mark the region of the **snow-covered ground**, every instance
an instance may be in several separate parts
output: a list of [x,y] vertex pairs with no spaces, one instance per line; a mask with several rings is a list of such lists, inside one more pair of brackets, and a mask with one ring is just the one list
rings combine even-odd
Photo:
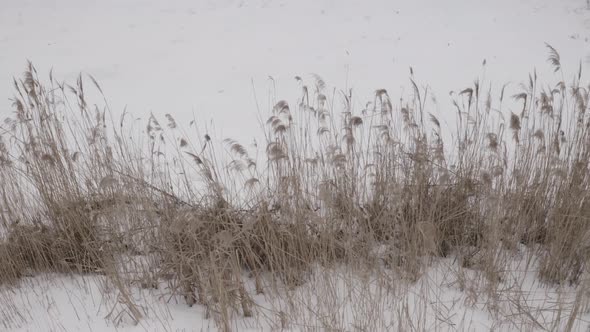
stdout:
[[[545,41],[560,51],[566,73],[576,72],[579,62],[590,54],[590,11],[585,0],[447,0],[379,0],[375,1],[323,0],[180,0],[168,1],[146,0],[2,0],[0,7],[0,116],[12,110],[8,100],[13,92],[11,78],[22,73],[27,59],[33,61],[43,75],[53,68],[56,78],[71,81],[80,71],[91,74],[100,82],[113,109],[120,112],[125,106],[135,115],[172,113],[180,121],[192,119],[194,114],[201,124],[214,119],[219,134],[239,139],[246,144],[258,128],[255,89],[263,114],[268,110],[268,96],[273,86],[268,77],[274,78],[279,99],[293,100],[300,92],[294,77],[315,73],[321,75],[327,83],[340,89],[355,88],[357,105],[364,105],[375,89],[387,88],[393,98],[409,89],[409,66],[413,67],[417,83],[430,86],[439,100],[442,115],[449,104],[448,91],[463,89],[471,84],[476,77],[484,76],[499,86],[509,81],[520,82],[536,67],[540,76],[550,80],[551,69],[546,62]],[[484,58],[487,64],[484,71],[481,66]]]
[[[415,284],[399,278],[384,270],[384,274],[353,272],[349,268],[315,269],[306,283],[290,292],[289,296],[277,297],[273,287],[264,288],[266,295],[254,295],[253,317],[234,316],[230,329],[242,331],[316,331],[320,330],[359,331],[564,331],[575,305],[576,292],[573,288],[546,286],[536,281],[536,261],[527,263],[527,255],[516,255],[509,270],[502,275],[495,294],[484,286],[483,278],[474,270],[459,268],[457,262],[452,259],[438,260]],[[202,306],[188,307],[180,296],[170,296],[170,285],[162,282],[159,289],[133,289],[131,298],[143,316],[139,322],[134,322],[117,289],[100,277],[51,275],[22,279],[19,287],[8,290],[0,287],[0,330],[24,332],[43,331],[123,331],[128,332],[151,331],[217,331],[214,320],[206,317],[206,309]],[[579,312],[572,322],[573,331],[588,331],[590,327],[590,311],[586,308],[578,308]],[[254,294],[254,282],[250,278],[249,293]]]
[[[437,111],[444,122],[444,114],[450,110],[449,91],[463,89],[477,77],[483,77],[499,86],[507,82],[520,83],[536,67],[540,78],[550,85],[559,79],[548,64],[545,42],[559,50],[566,77],[577,70],[580,60],[584,65],[590,55],[590,5],[584,0],[391,0],[369,1],[327,0],[187,0],[169,1],[147,0],[0,0],[0,118],[11,113],[12,77],[21,75],[28,58],[44,76],[52,67],[56,78],[72,82],[80,71],[93,75],[100,83],[113,110],[118,113],[125,107],[137,116],[172,113],[181,124],[195,117],[203,125],[213,120],[218,135],[248,142],[258,131],[256,99],[264,114],[269,106],[269,94],[291,101],[301,93],[294,77],[318,74],[333,87],[355,89],[357,105],[363,105],[376,88],[386,88],[393,97],[410,89],[408,78],[410,65],[419,84],[430,86],[439,103]],[[20,330],[0,323],[0,330],[15,331],[181,331],[214,330],[214,322],[203,319],[205,310],[145,292],[137,292],[137,302],[145,306],[147,318],[137,326],[129,325],[116,301],[117,295],[103,299],[99,279],[84,277],[43,276],[21,282],[19,288],[0,291],[0,321],[18,324]],[[401,297],[382,298],[381,310],[410,310],[410,315],[430,317],[423,329],[458,330],[489,330],[548,329],[558,309],[557,302],[572,303],[572,296],[557,299],[554,291],[536,283],[529,275],[514,279],[519,286],[512,297],[499,300],[506,305],[505,315],[525,325],[498,322],[469,292],[461,292],[451,263],[438,265]],[[340,291],[356,300],[368,300],[371,293],[366,283],[347,276]],[[309,299],[307,315],[316,312],[313,283],[299,290],[299,299]],[[262,327],[247,319],[237,319],[234,327],[253,330],[278,328],[270,323]],[[262,317],[276,305],[261,297],[257,314]],[[351,316],[363,314],[343,299],[343,310],[336,311]],[[587,329],[587,323],[579,321],[575,328]],[[384,322],[382,326],[394,330],[398,327]],[[122,325],[113,324],[121,317],[125,318]]]

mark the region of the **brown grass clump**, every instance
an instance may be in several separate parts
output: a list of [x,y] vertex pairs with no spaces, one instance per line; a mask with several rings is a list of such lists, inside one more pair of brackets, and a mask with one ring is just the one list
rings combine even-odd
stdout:
[[[126,112],[116,121],[108,108],[91,107],[86,100],[84,80],[80,77],[74,87],[55,82],[51,76],[46,88],[30,63],[22,81],[15,81],[15,116],[3,122],[0,144],[0,283],[16,283],[22,276],[42,272],[102,273],[117,287],[121,300],[136,322],[143,316],[128,294],[130,285],[158,288],[167,283],[167,293],[182,296],[188,305],[202,304],[221,330],[232,330],[232,316],[257,316],[255,296],[284,294],[317,281],[317,268],[335,269],[344,266],[381,275],[397,275],[416,282],[438,257],[459,258],[460,285],[468,285],[467,270],[484,277],[489,302],[498,307],[499,287],[512,256],[524,247],[540,258],[538,276],[547,283],[581,284],[587,271],[590,250],[589,155],[590,137],[588,111],[590,89],[581,85],[581,72],[569,87],[562,81],[548,90],[537,83],[536,73],[512,99],[518,110],[505,109],[504,87],[497,95],[478,81],[452,96],[455,116],[450,128],[443,127],[437,115],[430,112],[429,91],[411,80],[412,94],[395,105],[385,89],[377,90],[363,110],[355,110],[352,92],[330,93],[318,75],[308,84],[298,77],[303,96],[294,104],[276,100],[264,128],[263,155],[252,156],[247,148],[231,138],[219,143],[196,129],[195,139],[168,113],[164,125],[152,114],[143,129],[128,121]],[[282,329],[297,315],[297,301],[287,296],[279,316]],[[550,47],[550,63],[561,71],[560,55]],[[339,326],[335,316],[324,326]]]

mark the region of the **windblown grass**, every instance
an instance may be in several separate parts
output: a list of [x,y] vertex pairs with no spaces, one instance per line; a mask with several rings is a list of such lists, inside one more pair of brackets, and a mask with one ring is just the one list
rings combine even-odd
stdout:
[[[91,106],[86,99],[84,80],[80,77],[75,86],[41,81],[30,63],[22,80],[15,81],[14,116],[4,121],[0,145],[0,235],[0,284],[15,284],[22,276],[46,272],[103,274],[117,289],[129,315],[138,322],[143,316],[129,295],[132,287],[157,288],[166,282],[168,294],[183,296],[188,305],[202,304],[221,330],[231,330],[234,315],[256,316],[256,294],[272,296],[286,303],[274,313],[281,328],[291,322],[314,321],[301,312],[296,292],[313,284],[318,270],[343,267],[376,275],[385,290],[392,275],[416,283],[440,258],[458,259],[460,288],[483,287],[485,300],[492,312],[501,313],[501,286],[510,276],[512,261],[523,252],[538,260],[537,278],[551,285],[574,284],[579,294],[569,319],[560,318],[570,330],[586,301],[590,237],[589,173],[590,119],[587,114],[590,90],[581,84],[581,70],[569,86],[563,81],[545,88],[534,73],[509,102],[504,89],[494,91],[479,81],[452,96],[455,108],[453,128],[443,128],[437,115],[429,109],[428,88],[420,88],[411,77],[412,94],[395,105],[385,89],[378,90],[363,110],[355,110],[352,91],[330,92],[319,75],[309,85],[299,78],[303,94],[297,102],[277,101],[264,127],[264,156],[252,155],[245,146],[231,139],[216,143],[208,134],[189,134],[167,113],[165,127],[152,114],[144,131],[124,113],[117,121],[107,107]],[[363,307],[354,307],[346,318],[361,329],[388,328],[372,318],[382,298],[363,298]],[[314,317],[328,329],[347,329],[336,305],[339,294],[327,292],[322,300],[333,316]],[[426,330],[426,311],[413,317],[407,304],[394,313],[400,329]],[[561,72],[560,55],[549,45],[551,66]],[[520,109],[506,109],[505,105],[516,102]],[[99,84],[90,77],[93,87],[102,93]]]

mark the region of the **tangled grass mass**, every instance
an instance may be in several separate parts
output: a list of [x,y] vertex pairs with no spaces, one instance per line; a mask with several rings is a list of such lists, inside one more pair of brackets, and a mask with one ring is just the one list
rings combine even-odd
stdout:
[[[410,78],[411,93],[395,101],[385,89],[377,90],[363,109],[356,109],[352,91],[330,91],[319,75],[309,83],[300,78],[302,97],[295,102],[277,101],[263,127],[265,141],[251,148],[229,138],[219,142],[200,129],[196,121],[182,128],[169,113],[162,120],[152,115],[145,125],[125,112],[117,117],[103,101],[87,100],[86,89],[102,89],[92,77],[81,78],[73,85],[42,79],[30,63],[22,79],[15,80],[14,114],[0,125],[0,288],[15,291],[24,280],[55,274],[93,277],[105,298],[113,297],[107,318],[119,326],[139,324],[155,314],[137,298],[138,292],[159,292],[161,301],[199,307],[212,328],[228,331],[244,328],[235,321],[252,322],[254,329],[287,330],[375,331],[478,330],[476,318],[449,314],[454,311],[432,293],[434,287],[455,287],[461,294],[461,307],[479,306],[493,318],[488,330],[577,330],[585,327],[589,312],[590,214],[590,87],[582,83],[582,66],[577,76],[545,87],[533,72],[514,97],[481,81],[451,95],[455,109],[443,111],[449,126],[443,126],[428,90]],[[555,302],[531,305],[520,291],[528,278],[556,292]],[[0,309],[0,328],[11,330],[26,320],[7,295],[2,295],[6,304]],[[549,62],[559,74],[561,67],[559,53],[549,45]],[[431,274],[446,265],[449,274]]]

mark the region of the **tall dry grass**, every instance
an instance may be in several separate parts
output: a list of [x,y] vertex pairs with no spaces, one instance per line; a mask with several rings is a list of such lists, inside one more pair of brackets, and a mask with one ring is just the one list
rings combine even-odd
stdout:
[[[0,284],[14,284],[23,276],[46,272],[102,274],[114,285],[129,315],[138,322],[143,316],[130,295],[132,287],[157,288],[165,284],[169,294],[183,296],[188,305],[202,304],[220,329],[232,330],[232,317],[256,315],[256,294],[274,295],[286,303],[276,314],[281,329],[302,318],[294,290],[307,288],[320,270],[342,267],[386,276],[397,275],[411,283],[419,280],[440,256],[458,259],[464,286],[480,278],[489,306],[496,309],[511,260],[522,247],[539,259],[537,277],[545,283],[578,285],[579,294],[585,294],[590,246],[589,164],[589,87],[582,86],[582,68],[572,82],[543,86],[534,72],[518,94],[510,97],[478,81],[452,96],[455,109],[451,128],[443,127],[430,102],[428,88],[420,88],[411,76],[412,94],[395,104],[386,90],[378,89],[364,109],[355,110],[352,91],[329,91],[319,75],[311,83],[300,80],[302,95],[295,103],[277,100],[264,127],[266,141],[262,158],[231,138],[218,143],[194,125],[181,129],[169,113],[162,124],[153,114],[144,129],[125,112],[116,120],[107,105],[102,109],[86,100],[86,81],[102,94],[101,88],[92,77],[85,81],[81,76],[73,87],[50,78],[45,84],[30,63],[22,80],[15,80],[14,115],[0,127],[0,178],[2,198],[0,204]],[[383,305],[364,297],[370,289],[357,294],[365,307],[356,307],[350,315],[367,330],[375,327],[370,305]],[[398,328],[425,330],[426,310],[412,322],[407,304],[398,308]],[[557,72],[562,71],[558,52],[549,46],[551,63]],[[337,315],[324,322],[323,328],[338,329],[342,322]],[[586,297],[579,295],[575,308],[584,307]],[[505,105],[517,101],[519,109],[507,109]],[[476,271],[475,277],[464,271]]]

